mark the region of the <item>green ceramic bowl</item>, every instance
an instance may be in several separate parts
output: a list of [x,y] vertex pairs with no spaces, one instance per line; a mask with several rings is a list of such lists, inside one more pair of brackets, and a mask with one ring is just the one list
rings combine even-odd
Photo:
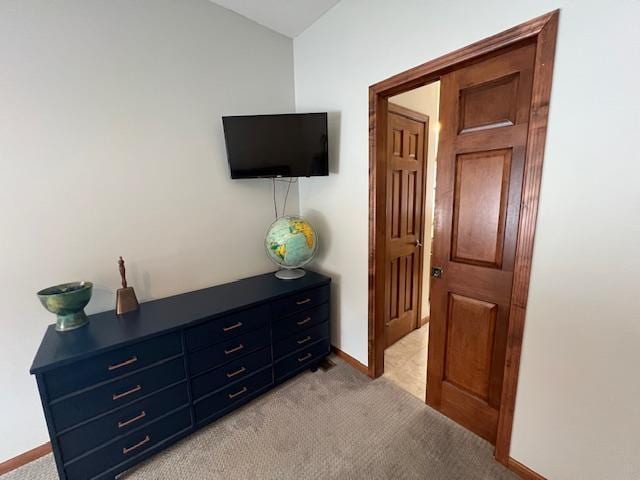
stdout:
[[56,330],[61,331],[66,331],[82,327],[88,323],[88,318],[84,311],[84,307],[88,304],[91,298],[93,284],[90,282],[73,282],[54,286],[41,290],[37,294],[44,308],[57,315]]

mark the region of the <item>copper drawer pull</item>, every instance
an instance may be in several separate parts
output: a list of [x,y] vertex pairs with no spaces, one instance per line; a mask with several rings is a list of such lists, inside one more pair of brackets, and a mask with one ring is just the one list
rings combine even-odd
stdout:
[[312,353],[309,352],[304,356],[300,358],[298,358],[298,362],[303,362],[307,360],[312,357]]
[[300,321],[296,322],[298,326],[304,325],[310,321],[311,321],[311,317],[306,317],[306,318]]
[[118,424],[118,428],[123,428],[146,417],[146,412],[144,411],[140,411],[142,412],[138,415],[128,420],[124,421],[119,421]]
[[306,336],[306,337],[302,339],[297,341],[297,344],[301,345],[311,340],[313,338],[310,336]]
[[112,397],[114,401],[132,394],[141,391],[142,389],[141,385],[136,385],[136,386],[129,390],[125,392],[118,394],[114,393]]
[[138,443],[128,448],[123,448],[122,453],[123,451],[123,456],[135,450],[149,442],[151,440],[149,435],[146,435],[144,439]]
[[247,392],[247,387],[243,387],[241,390],[233,394],[228,394],[228,398],[231,399],[232,399],[238,396]]
[[137,362],[138,358],[137,356],[134,356],[129,359],[118,364],[108,366],[108,371],[112,371],[132,364],[136,362]]
[[307,299],[301,300],[296,302],[297,305],[302,305],[311,302],[311,299],[309,298],[305,298]]
[[231,378],[245,372],[246,370],[246,368],[244,366],[239,369],[233,372],[230,372],[225,375],[229,378]]
[[243,325],[242,322],[239,321],[235,324],[227,327],[223,327],[223,332],[227,332],[233,330],[242,326]]
[[239,344],[238,346],[229,350],[224,350],[224,353],[227,355],[241,350],[245,347],[244,346],[243,344]]

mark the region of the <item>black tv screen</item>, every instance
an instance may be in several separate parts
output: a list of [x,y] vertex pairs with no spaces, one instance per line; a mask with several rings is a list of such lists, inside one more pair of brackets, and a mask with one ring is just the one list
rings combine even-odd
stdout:
[[228,161],[233,179],[274,177],[303,177],[328,175],[328,156],[327,113],[308,113],[302,114],[260,115],[246,116],[229,116],[223,117],[224,130]]

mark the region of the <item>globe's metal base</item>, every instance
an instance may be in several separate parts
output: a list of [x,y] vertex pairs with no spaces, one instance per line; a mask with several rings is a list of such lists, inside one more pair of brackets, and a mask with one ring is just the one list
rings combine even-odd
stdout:
[[293,280],[301,278],[306,274],[305,270],[301,269],[281,269],[274,274],[278,279],[285,280]]

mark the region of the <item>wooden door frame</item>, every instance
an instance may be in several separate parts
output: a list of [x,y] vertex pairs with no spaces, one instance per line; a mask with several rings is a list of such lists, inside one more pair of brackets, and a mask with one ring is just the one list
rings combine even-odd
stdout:
[[476,62],[501,50],[526,42],[536,43],[536,51],[522,195],[509,321],[504,377],[495,453],[496,460],[508,465],[523,333],[530,278],[531,265],[545,144],[559,14],[558,9],[512,28],[379,82],[369,87],[369,252],[368,373],[374,379],[384,372],[384,324],[385,298],[384,294],[385,274],[384,253],[386,249],[385,225],[386,195],[385,181],[386,143],[388,98],[438,80],[444,74]]

